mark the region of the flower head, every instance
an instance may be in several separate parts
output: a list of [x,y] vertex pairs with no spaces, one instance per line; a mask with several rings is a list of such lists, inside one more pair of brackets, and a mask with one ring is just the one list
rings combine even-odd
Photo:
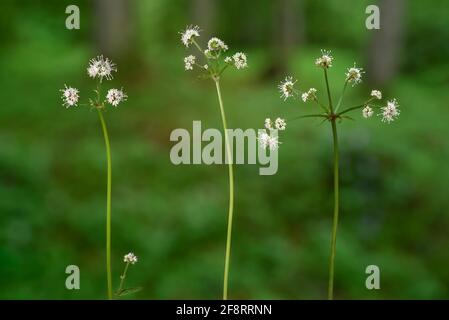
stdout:
[[193,70],[193,67],[196,62],[196,57],[194,55],[190,55],[184,58],[185,67],[185,70]]
[[374,97],[379,100],[382,99],[382,95],[381,91],[377,90],[372,90],[371,92],[371,96]]
[[322,55],[318,58],[315,61],[315,65],[322,68],[326,69],[332,67],[332,64],[333,58],[331,55],[331,51],[323,50],[321,50]]
[[111,89],[109,90],[108,91],[106,97],[107,102],[115,107],[117,107],[119,103],[123,102],[121,101],[126,101],[128,96],[124,93],[122,89]]
[[355,64],[354,62],[354,67],[348,68],[346,75],[346,81],[354,83],[353,84],[353,86],[361,82],[362,74],[363,73],[364,73],[362,68],[356,68]]
[[247,59],[246,54],[241,52],[238,52],[232,56],[233,61],[234,59],[234,64],[237,69],[243,69],[247,67]]
[[273,125],[271,120],[270,118],[266,118],[264,124],[265,128],[269,130],[272,130],[273,129]]
[[266,150],[267,146],[272,151],[277,149],[279,145],[280,141],[279,143],[278,137],[271,136],[265,132],[260,132],[259,135],[258,139],[261,147]]
[[129,263],[134,264],[137,262],[138,262],[138,257],[134,255],[135,254],[131,252],[125,255],[123,260],[125,263]]
[[381,108],[382,113],[378,114],[382,116],[382,122],[386,122],[389,123],[393,121],[399,116],[400,112],[398,108],[399,106],[395,98],[392,100],[388,101],[386,106]]
[[78,89],[70,87],[67,87],[65,84],[65,88],[60,90],[62,93],[62,95],[63,105],[67,108],[78,105],[77,104],[79,99],[79,93]]
[[192,42],[193,44],[194,37],[198,37],[200,36],[199,31],[200,33],[200,28],[197,26],[187,26],[185,31],[180,33],[181,35],[181,40],[183,44],[187,47],[189,47]]
[[284,102],[287,98],[294,96],[295,92],[294,86],[297,81],[298,80],[292,80],[294,79],[290,76],[288,77],[285,78],[285,79],[278,87],[281,93],[281,98],[284,98]]
[[304,102],[311,101],[315,100],[316,98],[316,94],[317,90],[315,88],[311,88],[306,92],[304,92],[301,96],[301,97]]
[[228,50],[228,46],[220,39],[216,37],[212,37],[208,42],[208,49],[210,53],[212,53],[222,51],[226,51]]
[[227,56],[224,60],[225,63],[229,64],[233,63],[233,58],[229,56]]
[[285,130],[286,128],[286,121],[284,119],[278,118],[275,121],[275,128],[281,131]]
[[100,80],[100,81],[104,78],[108,79],[106,80],[110,80],[113,78],[112,73],[117,71],[116,65],[109,59],[105,58],[101,55],[94,58],[89,61],[89,65],[87,69],[87,72],[90,78],[97,78],[97,76]]
[[370,118],[373,114],[373,109],[369,106],[368,105],[364,107],[362,111],[362,114],[364,118]]

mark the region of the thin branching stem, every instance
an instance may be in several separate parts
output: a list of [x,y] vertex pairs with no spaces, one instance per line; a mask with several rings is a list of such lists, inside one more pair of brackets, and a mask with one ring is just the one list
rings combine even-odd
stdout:
[[335,109],[335,113],[337,113],[340,107],[346,90],[348,83],[347,79],[344,84],[342,92],[336,107]]
[[228,296],[228,290],[229,268],[230,264],[231,244],[232,229],[233,217],[234,195],[234,187],[233,164],[233,159],[232,152],[228,135],[227,130],[227,126],[226,119],[223,102],[221,94],[219,78],[214,79],[216,87],[219,102],[222,121],[223,125],[223,129],[225,134],[225,141],[229,175],[229,201],[228,218],[227,235],[225,255],[224,277],[223,282],[223,300],[227,300]]
[[112,299],[112,286],[111,263],[111,181],[112,165],[111,158],[110,145],[107,127],[104,118],[103,113],[99,108],[98,111],[99,116],[102,127],[105,143],[106,148],[107,166],[107,202],[106,241],[106,263],[107,279],[108,295],[108,299]]

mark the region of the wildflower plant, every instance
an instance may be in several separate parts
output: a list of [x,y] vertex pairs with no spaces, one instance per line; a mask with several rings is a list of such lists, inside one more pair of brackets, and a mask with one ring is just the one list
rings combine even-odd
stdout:
[[[104,137],[106,151],[107,167],[106,226],[106,265],[107,277],[108,299],[113,299],[112,289],[111,262],[111,185],[112,169],[110,145],[109,137],[104,115],[105,112],[109,109],[108,105],[112,106],[116,109],[122,102],[127,100],[127,96],[123,89],[109,89],[103,96],[102,86],[104,80],[113,80],[113,72],[117,72],[117,67],[111,60],[102,56],[99,56],[90,60],[87,69],[87,73],[89,77],[96,80],[96,88],[92,91],[96,94],[84,104],[79,104],[81,106],[89,106],[91,110],[96,109],[98,113]],[[79,99],[79,90],[65,85],[64,89],[60,90],[62,93],[63,106],[67,108],[72,108],[78,106]]]
[[231,242],[233,218],[234,196],[234,183],[232,150],[227,131],[227,125],[225,111],[221,92],[220,79],[223,73],[229,68],[234,68],[239,70],[247,68],[247,57],[245,53],[237,52],[232,55],[226,55],[229,48],[224,41],[216,37],[212,37],[207,43],[207,46],[204,50],[197,41],[200,36],[200,28],[197,26],[188,26],[181,34],[181,41],[186,48],[194,47],[198,52],[200,56],[190,55],[184,58],[184,67],[186,71],[190,71],[197,70],[202,78],[213,80],[216,88],[223,128],[225,135],[225,145],[228,162],[229,184],[229,201],[228,216],[227,237],[225,255],[224,275],[223,282],[223,299],[226,300],[228,296],[228,284],[231,247]]
[[131,252],[125,255],[124,256],[123,261],[125,264],[123,272],[120,277],[120,284],[118,289],[115,293],[115,297],[119,297],[131,294],[139,291],[143,288],[139,287],[133,288],[124,288],[125,281],[130,264],[131,265],[133,265],[138,262],[138,257],[134,255],[135,254]]
[[[318,97],[318,92],[314,87],[301,92],[297,87],[299,82],[291,77],[285,78],[278,87],[283,100],[300,97],[304,103],[314,103],[318,107],[320,112],[301,116],[291,119],[296,120],[302,118],[313,118],[322,119],[322,122],[329,122],[331,127],[333,140],[334,184],[334,207],[331,237],[331,249],[329,263],[328,298],[329,300],[333,299],[337,231],[339,214],[339,149],[337,125],[346,119],[354,119],[348,115],[358,110],[361,110],[362,117],[366,119],[372,117],[376,111],[382,122],[390,123],[397,119],[400,113],[399,106],[396,99],[389,100],[383,105],[377,104],[382,98],[382,93],[378,90],[372,90],[367,100],[362,103],[355,106],[347,107],[343,106],[343,99],[348,85],[354,86],[361,83],[364,72],[362,68],[358,68],[355,64],[351,67],[347,69],[342,92],[336,105],[333,102],[329,82],[328,71],[332,66],[333,62],[333,58],[330,51],[322,50],[322,55],[315,60],[315,65],[323,70],[324,79],[327,97],[327,104],[320,101]],[[266,142],[269,136],[265,134],[259,140],[262,147],[271,146]],[[265,129],[272,130],[271,119],[265,119]],[[277,129],[285,128],[285,121],[283,125],[276,128]],[[276,139],[276,146],[278,142]]]

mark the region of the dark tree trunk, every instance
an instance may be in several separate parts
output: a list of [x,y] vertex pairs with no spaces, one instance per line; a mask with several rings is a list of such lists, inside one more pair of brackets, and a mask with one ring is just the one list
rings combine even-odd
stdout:
[[94,18],[96,31],[95,34],[96,45],[101,53],[114,57],[121,56],[128,52],[131,42],[130,40],[132,27],[131,22],[132,21],[131,14],[132,1],[126,0],[95,0],[94,4],[95,14]]
[[368,47],[368,64],[367,68],[369,73],[369,81],[375,85],[385,85],[392,80],[399,70],[399,57],[403,42],[403,16],[405,3],[404,0],[380,0],[378,4],[380,11],[380,30],[369,30],[368,32],[373,33],[371,40]]

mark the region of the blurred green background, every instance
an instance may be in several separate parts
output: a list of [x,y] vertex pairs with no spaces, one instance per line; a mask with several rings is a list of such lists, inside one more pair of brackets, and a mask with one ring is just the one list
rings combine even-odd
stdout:
[[[265,117],[289,117],[310,112],[315,106],[294,101],[282,102],[276,86],[287,74],[299,79],[302,90],[312,86],[324,93],[322,74],[313,64],[321,48],[331,49],[335,60],[329,75],[335,100],[340,92],[346,69],[355,61],[367,71],[362,84],[350,90],[345,100],[349,106],[364,100],[372,88],[381,89],[387,98],[397,97],[402,110],[399,120],[387,126],[377,117],[366,121],[357,113],[354,120],[341,123],[341,217],[338,235],[335,294],[340,299],[444,299],[449,297],[449,233],[448,160],[449,4],[446,0],[422,1],[253,0],[171,0],[19,1],[5,0],[0,5],[0,299],[104,299],[106,294],[105,257],[105,196],[106,160],[102,134],[97,114],[82,107],[68,109],[62,108],[59,89],[65,84],[78,87],[85,101],[95,85],[86,75],[87,60],[102,52],[118,63],[119,71],[109,86],[123,86],[129,97],[128,102],[105,114],[110,132],[113,162],[113,281],[117,288],[124,254],[132,250],[141,260],[128,271],[127,286],[144,286],[143,290],[129,298],[148,299],[215,299],[221,297],[227,211],[227,170],[226,166],[188,165],[175,166],[169,161],[170,133],[174,128],[191,128],[193,120],[202,120],[203,127],[222,128],[213,84],[184,71],[183,58],[189,52],[181,45],[179,32],[190,24],[199,24],[203,30],[203,44],[213,34],[223,39],[233,51],[247,51],[249,68],[243,71],[228,71],[221,84],[230,128],[261,128]],[[257,165],[241,165],[236,168],[236,199],[230,281],[230,299],[325,299],[332,210],[332,154],[330,126],[307,120],[289,123],[281,138],[278,174],[259,177]],[[65,268],[72,263],[81,269],[81,289],[70,291],[65,288]],[[377,4],[381,7],[381,30],[365,29],[366,5]],[[65,7],[70,4],[80,5],[81,30],[65,29]],[[381,269],[381,290],[365,289],[365,268],[372,263]]]

